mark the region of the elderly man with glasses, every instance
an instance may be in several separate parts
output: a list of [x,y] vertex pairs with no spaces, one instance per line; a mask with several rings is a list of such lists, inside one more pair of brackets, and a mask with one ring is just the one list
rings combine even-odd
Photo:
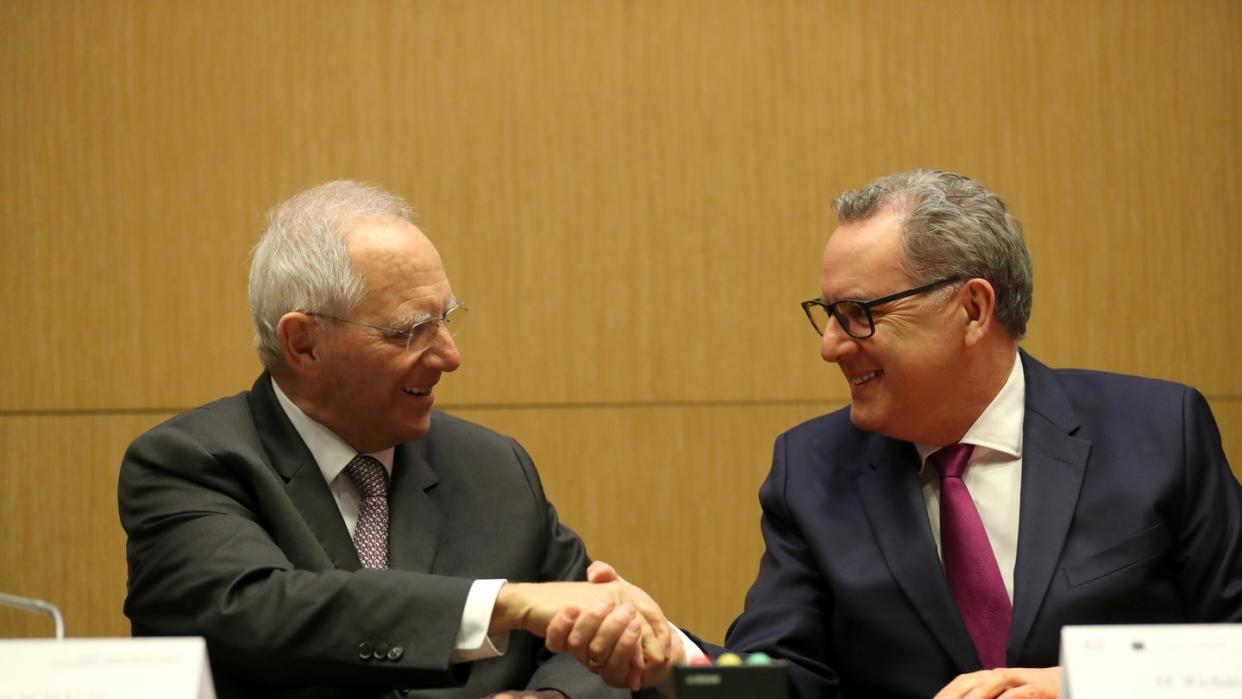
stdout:
[[[835,200],[839,224],[823,252],[820,297],[801,303],[820,341],[821,357],[839,368],[850,388],[850,406],[795,427],[777,439],[772,470],[759,492],[766,549],[743,611],[728,631],[725,646],[740,653],[761,651],[788,662],[795,695],[807,699],[835,696],[864,697],[1044,697],[1057,695],[1060,630],[1064,625],[1183,622],[1242,622],[1242,490],[1228,467],[1214,419],[1203,396],[1189,386],[1091,371],[1049,369],[1020,348],[1032,306],[1032,270],[1019,225],[997,196],[969,178],[945,172],[920,170],[885,177]],[[559,648],[571,630],[588,635],[598,622],[590,617],[573,624],[556,619],[547,640]],[[614,572],[597,564],[592,579],[610,579]]]
[[179,416],[139,437],[125,454],[119,481],[120,517],[128,537],[128,594],[124,608],[136,635],[200,635],[206,638],[219,697],[478,697],[507,690],[524,697],[622,697],[569,655],[552,655],[538,638],[561,609],[611,615],[616,635],[613,666],[591,661],[593,669],[638,684],[640,656],[660,665],[671,646],[668,625],[650,598],[619,582],[592,585],[584,580],[589,559],[580,538],[559,522],[528,455],[514,440],[433,410],[436,383],[462,365],[453,334],[465,319],[467,306],[455,295],[435,246],[414,226],[407,205],[393,194],[352,182],[332,182],[299,194],[275,209],[251,263],[250,298],[259,356],[266,370],[250,390]]

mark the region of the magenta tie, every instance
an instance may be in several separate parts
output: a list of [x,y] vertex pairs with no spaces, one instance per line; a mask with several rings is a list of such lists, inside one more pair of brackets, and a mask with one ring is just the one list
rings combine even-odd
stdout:
[[365,568],[383,569],[388,567],[388,536],[389,516],[387,490],[388,486],[387,472],[379,461],[370,456],[358,455],[346,466],[345,471],[357,486],[362,496],[354,538],[354,542],[360,561]]
[[1006,666],[1006,651],[1012,616],[1012,605],[1008,597],[999,568],[980,517],[968,490],[961,478],[973,451],[973,445],[955,444],[944,448],[932,454],[929,459],[941,475],[940,524],[942,558],[949,586],[982,665],[986,669]]

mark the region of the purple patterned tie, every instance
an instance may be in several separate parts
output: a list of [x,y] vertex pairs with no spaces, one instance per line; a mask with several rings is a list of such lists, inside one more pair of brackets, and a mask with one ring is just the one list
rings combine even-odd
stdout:
[[357,486],[362,496],[354,538],[354,544],[363,567],[374,569],[385,569],[388,564],[388,536],[389,516],[387,492],[388,478],[385,468],[378,460],[366,455],[358,455],[346,466],[345,471]]
[[1012,605],[1008,597],[1001,574],[980,517],[968,490],[961,478],[973,451],[973,445],[955,444],[931,454],[929,460],[941,474],[940,515],[942,559],[951,591],[983,667],[988,669],[1006,666],[1006,651],[1012,616]]

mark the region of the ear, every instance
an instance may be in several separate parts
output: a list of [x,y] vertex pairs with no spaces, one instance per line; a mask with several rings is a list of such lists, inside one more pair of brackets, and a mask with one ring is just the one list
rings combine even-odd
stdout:
[[995,307],[995,293],[993,288],[987,280],[980,278],[972,278],[966,282],[960,293],[963,295],[962,306],[964,312],[966,324],[964,342],[967,347],[975,346],[987,336],[995,322],[993,315]]
[[319,325],[315,318],[299,312],[290,312],[282,316],[277,325],[277,337],[286,366],[296,374],[304,376],[317,375],[321,370],[320,349],[316,344],[323,338],[319,332]]

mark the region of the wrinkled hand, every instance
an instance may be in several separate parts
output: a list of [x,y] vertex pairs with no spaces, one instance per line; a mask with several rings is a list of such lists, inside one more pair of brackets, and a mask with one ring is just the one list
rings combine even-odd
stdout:
[[[618,583],[623,584],[629,599],[618,607],[601,604],[586,609],[566,608],[552,621],[547,630],[547,647],[554,652],[568,652],[612,686],[628,688],[632,691],[659,683],[671,673],[671,668],[682,662],[684,654],[680,639],[674,634],[658,605],[646,592],[622,579],[609,564],[596,560],[588,570],[588,580],[595,584]],[[642,626],[636,623],[640,618],[650,621],[658,652],[651,652]]]
[[1044,668],[999,668],[960,675],[942,689],[933,699],[991,699],[997,697],[1004,699],[1057,699],[1061,678],[1061,667]]
[[[497,596],[489,633],[519,629],[541,636],[554,635],[547,647],[555,652],[569,649],[567,638],[579,619],[584,619],[583,634],[589,627],[591,632],[580,645],[575,657],[615,686],[629,686],[631,681],[637,686],[642,680],[641,671],[647,661],[660,665],[668,663],[671,632],[662,611],[646,593],[620,579],[612,572],[612,579],[591,582],[505,583]],[[602,654],[587,656],[586,645],[601,628],[603,632],[596,646]]]

